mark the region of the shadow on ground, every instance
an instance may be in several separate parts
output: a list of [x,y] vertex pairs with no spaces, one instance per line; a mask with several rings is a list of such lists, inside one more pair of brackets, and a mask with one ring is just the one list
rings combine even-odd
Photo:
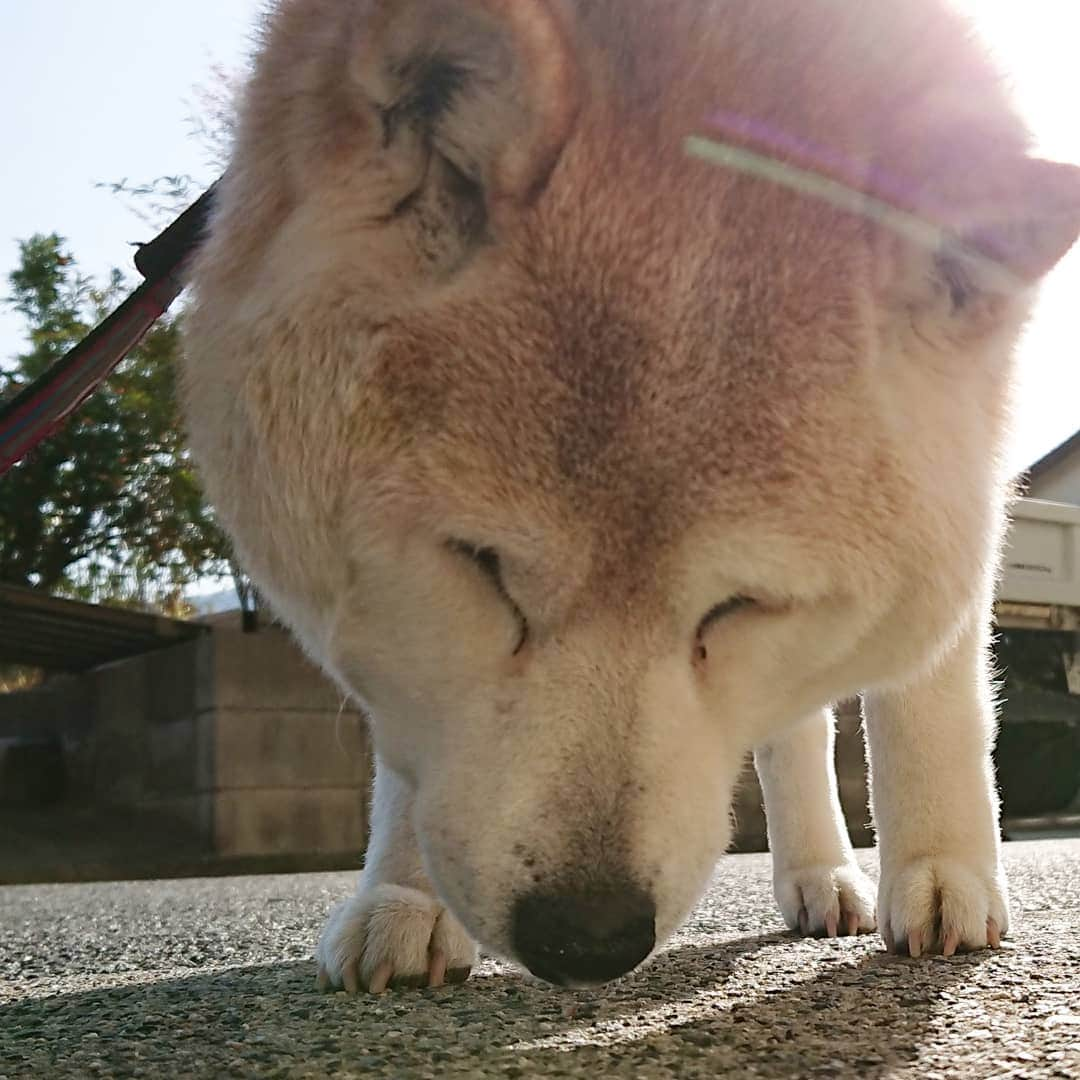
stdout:
[[939,1036],[950,992],[983,964],[1009,963],[1007,954],[982,954],[950,960],[911,961],[886,958],[875,938],[807,943],[781,934],[673,948],[638,974],[600,991],[567,992],[526,981],[517,974],[483,972],[465,986],[360,999],[314,992],[314,964],[304,962],[254,967],[19,1002],[0,1007],[0,1076],[391,1076],[397,1078],[471,1076],[776,1076],[854,1075],[873,1079],[915,1062],[925,1041]]

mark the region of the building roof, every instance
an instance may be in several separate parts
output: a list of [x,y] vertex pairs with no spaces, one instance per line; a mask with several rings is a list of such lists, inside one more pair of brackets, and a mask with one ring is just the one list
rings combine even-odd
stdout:
[[183,642],[210,631],[207,626],[140,612],[110,608],[54,597],[32,589],[0,584],[0,662],[61,671],[79,671]]
[[1040,477],[1051,468],[1075,453],[1080,453],[1080,429],[1073,435],[1033,464],[1026,472],[1026,478],[1029,482]]

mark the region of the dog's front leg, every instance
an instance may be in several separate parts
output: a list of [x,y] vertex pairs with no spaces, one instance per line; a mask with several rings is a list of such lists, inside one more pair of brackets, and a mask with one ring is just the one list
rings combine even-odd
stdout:
[[995,724],[986,631],[973,627],[935,668],[903,691],[870,695],[864,700],[872,767],[873,804],[881,859],[881,879],[878,904],[879,922],[888,948],[917,955],[996,946],[1009,925],[1007,890],[1000,862],[997,803],[991,758]]
[[827,709],[792,726],[775,739],[755,751],[755,763],[765,799],[770,850],[772,854],[775,897],[789,927],[806,935],[852,934],[874,930],[874,885],[856,865],[838,796],[834,762],[834,723],[831,711]]
[[422,866],[412,822],[412,795],[404,779],[377,760],[369,845],[356,893],[332,909],[318,946],[318,983],[322,989],[343,988],[353,993],[362,988],[378,994],[390,986],[437,986],[446,981],[463,981],[476,961],[477,948],[464,929],[436,897]]

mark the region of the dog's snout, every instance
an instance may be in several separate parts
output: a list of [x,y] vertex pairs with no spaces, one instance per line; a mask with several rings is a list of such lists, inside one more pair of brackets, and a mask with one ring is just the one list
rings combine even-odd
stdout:
[[557,984],[599,984],[618,977],[632,970],[648,956],[655,944],[655,904],[651,897],[636,886],[627,886],[575,893],[531,893],[520,898],[514,906],[512,931],[515,953],[534,975]]

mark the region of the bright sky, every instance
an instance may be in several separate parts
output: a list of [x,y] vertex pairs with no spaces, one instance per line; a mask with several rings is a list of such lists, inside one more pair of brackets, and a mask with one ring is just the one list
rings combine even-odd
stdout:
[[[6,3],[0,19],[0,99],[7,103],[0,124],[8,164],[0,172],[0,295],[16,259],[15,239],[54,230],[65,236],[84,269],[96,273],[131,264],[128,242],[147,238],[147,229],[117,197],[93,187],[97,181],[144,181],[166,173],[187,173],[210,180],[201,149],[188,135],[196,86],[207,83],[213,62],[235,70],[247,54],[251,27],[263,3],[257,0],[111,0],[99,5],[80,0],[39,0],[33,3]],[[953,0],[973,14],[1013,76],[1019,103],[1038,134],[1040,153],[1080,164],[1080,68],[1074,50],[1080,38],[1080,2],[1071,0]],[[1015,465],[1022,468],[1080,428],[1080,253],[1077,249],[1052,276],[1021,352],[1022,377]],[[17,321],[0,309],[0,358],[14,354],[21,346]]]

